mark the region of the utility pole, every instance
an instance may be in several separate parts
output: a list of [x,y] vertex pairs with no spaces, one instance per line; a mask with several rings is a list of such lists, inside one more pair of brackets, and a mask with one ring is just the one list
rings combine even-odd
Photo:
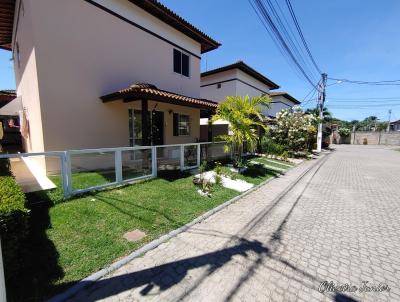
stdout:
[[386,132],[389,132],[390,131],[390,127],[391,115],[392,111],[390,108],[388,112],[389,114],[388,123],[387,127]]
[[326,90],[327,74],[323,72],[320,87],[318,101],[319,115],[320,121],[318,126],[317,143],[317,152],[321,152],[322,150],[322,136],[323,118],[323,114],[324,104],[326,96]]

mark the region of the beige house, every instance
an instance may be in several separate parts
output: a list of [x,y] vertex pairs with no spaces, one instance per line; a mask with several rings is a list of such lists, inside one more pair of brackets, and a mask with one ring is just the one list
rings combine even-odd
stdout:
[[29,152],[158,144],[168,144],[196,142],[200,140],[200,117],[207,117],[215,110],[217,103],[200,97],[200,62],[202,54],[217,48],[220,44],[155,0],[5,0],[0,4],[0,14],[11,17],[1,20],[0,47],[11,50],[13,55],[18,96],[29,124],[29,130],[24,139],[25,150]]

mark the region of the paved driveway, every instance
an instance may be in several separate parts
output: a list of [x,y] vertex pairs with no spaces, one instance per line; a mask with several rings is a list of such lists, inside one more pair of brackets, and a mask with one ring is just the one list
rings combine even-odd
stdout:
[[[192,228],[131,262],[77,295],[73,300],[91,301],[99,299],[130,301],[140,300],[171,301],[181,300],[204,301],[400,301],[400,152],[372,146],[339,146],[336,151],[318,160],[309,161],[292,170],[282,177],[276,179]],[[381,292],[372,292],[373,287]]]

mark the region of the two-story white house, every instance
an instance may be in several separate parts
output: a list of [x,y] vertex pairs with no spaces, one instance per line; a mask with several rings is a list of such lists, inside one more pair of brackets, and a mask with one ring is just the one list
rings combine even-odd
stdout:
[[[279,88],[278,84],[275,83],[262,74],[251,67],[242,61],[237,61],[239,62],[201,73],[201,86],[200,97],[209,99],[219,103],[223,101],[228,96],[243,96],[247,95],[251,97],[255,96],[266,95],[272,99],[271,108],[263,107],[261,112],[265,117],[274,118],[279,111],[285,108],[289,108],[301,103],[286,92],[275,92],[271,91]],[[221,121],[215,122],[211,131],[210,131],[207,118],[201,119],[201,134],[202,140],[207,140],[220,134],[226,134],[228,131],[228,123]]]
[[266,112],[267,116],[271,118],[275,118],[277,113],[281,111],[283,109],[291,108],[297,105],[301,104],[302,103],[288,93],[286,92],[274,92],[276,91],[268,93],[272,101],[271,104],[271,108]]
[[200,97],[200,62],[202,54],[217,48],[221,45],[157,1],[150,0],[3,0],[0,6],[0,15],[9,17],[1,20],[0,47],[13,51],[17,95],[29,124],[29,129],[23,140],[26,152],[140,145],[190,143],[200,140],[200,117],[209,116],[218,104]]

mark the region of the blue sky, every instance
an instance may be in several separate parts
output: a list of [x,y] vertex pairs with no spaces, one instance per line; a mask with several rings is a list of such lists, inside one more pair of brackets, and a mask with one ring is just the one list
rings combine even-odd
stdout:
[[[373,0],[339,0],[331,1],[309,0],[292,0],[292,4],[312,53],[318,64],[331,77],[370,81],[400,79],[400,28],[399,24],[400,10],[400,1],[396,0],[377,1]],[[247,0],[205,0],[199,1],[161,0],[164,4],[221,43],[221,47],[204,55],[202,62],[202,71],[232,63],[239,60],[243,60],[281,86],[280,90],[287,91],[301,101],[312,88],[285,60],[268,35]],[[341,83],[328,87],[327,93],[328,99],[327,106],[335,116],[344,119],[361,119],[374,114],[384,121],[388,118],[388,109],[392,109],[392,119],[400,119],[400,86],[366,86]],[[11,53],[0,50],[0,89],[15,88],[12,65],[10,61]],[[397,100],[337,100],[328,98],[391,98],[396,96]],[[283,8],[286,3],[282,0],[277,0]],[[315,105],[315,101],[309,101],[307,107]],[[361,108],[367,104],[377,106],[366,108]]]

